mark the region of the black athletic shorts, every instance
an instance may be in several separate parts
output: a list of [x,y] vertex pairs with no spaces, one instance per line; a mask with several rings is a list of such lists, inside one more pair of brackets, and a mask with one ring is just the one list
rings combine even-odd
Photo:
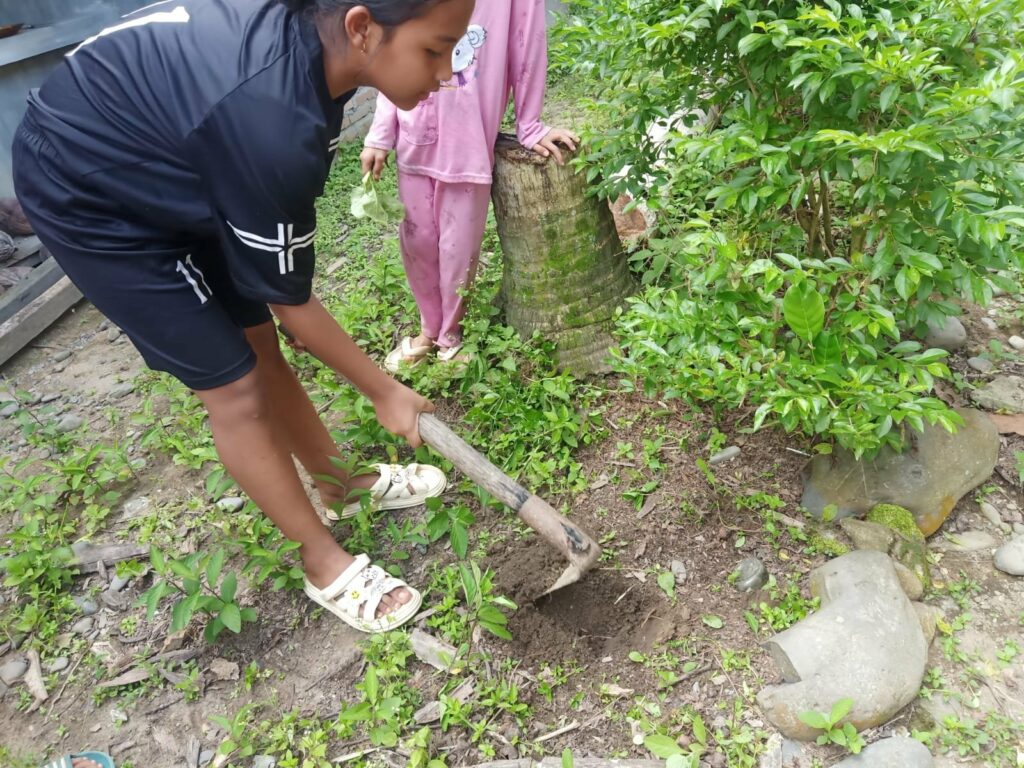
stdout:
[[217,239],[193,239],[186,234],[169,236],[166,243],[135,237],[126,221],[83,201],[82,190],[62,176],[60,158],[48,140],[33,130],[28,120],[18,130],[13,147],[13,170],[19,199],[38,236],[74,284],[106,316],[124,331],[150,368],[170,373],[194,390],[212,389],[235,381],[254,369],[256,358],[243,330],[272,320],[268,306],[242,296],[232,282]]

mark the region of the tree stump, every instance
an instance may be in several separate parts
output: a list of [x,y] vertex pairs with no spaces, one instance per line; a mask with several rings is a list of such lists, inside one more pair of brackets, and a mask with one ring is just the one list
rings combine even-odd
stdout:
[[504,255],[502,292],[507,322],[527,339],[537,331],[555,343],[559,366],[578,375],[609,371],[607,358],[614,341],[611,333],[615,311],[636,288],[608,204],[589,195],[585,176],[523,148],[513,137],[502,134],[498,139],[492,192],[497,228]]

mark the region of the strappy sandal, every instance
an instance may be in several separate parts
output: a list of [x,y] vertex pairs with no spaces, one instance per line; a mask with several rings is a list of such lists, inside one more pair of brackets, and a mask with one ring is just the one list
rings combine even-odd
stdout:
[[73,764],[73,760],[85,759],[90,760],[103,768],[115,768],[115,764],[110,756],[104,753],[96,752],[84,752],[75,754],[68,754],[59,759],[45,765],[41,768],[72,768]]
[[461,344],[454,346],[440,349],[437,353],[436,357],[439,362],[448,363],[453,363],[457,365],[467,365],[470,361],[469,353],[465,353]]
[[413,338],[408,336],[403,338],[399,345],[387,355],[384,365],[385,369],[392,373],[399,373],[402,366],[413,367],[422,363],[433,350],[433,343],[427,345],[413,346]]
[[[381,476],[369,489],[371,504],[375,509],[382,510],[401,509],[421,505],[429,498],[439,496],[445,489],[448,483],[444,474],[440,469],[430,465],[413,463],[405,466],[386,464],[373,465]],[[330,520],[345,520],[355,517],[361,509],[361,501],[348,504],[338,512],[329,509],[325,512]]]
[[[304,591],[311,600],[332,613],[353,628],[366,633],[380,633],[398,628],[416,615],[422,603],[422,594],[402,580],[391,576],[380,567],[372,565],[369,556],[362,554],[355,557],[353,562],[331,585],[321,590],[305,580]],[[376,618],[376,612],[384,596],[399,588],[406,588],[412,596],[410,600],[390,613]]]

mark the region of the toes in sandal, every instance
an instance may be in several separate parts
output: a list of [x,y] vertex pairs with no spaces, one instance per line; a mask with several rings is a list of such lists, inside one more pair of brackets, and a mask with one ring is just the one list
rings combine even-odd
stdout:
[[[304,590],[311,600],[329,611],[353,628],[366,633],[379,633],[396,629],[414,617],[422,604],[422,594],[402,580],[391,576],[378,566],[371,565],[369,556],[362,554],[356,557],[351,565],[329,586],[321,590],[306,580]],[[376,612],[384,595],[404,587],[411,595],[411,600],[389,613],[376,618]]]
[[[373,507],[379,510],[387,510],[407,508],[422,504],[429,498],[440,495],[446,489],[447,479],[441,470],[430,465],[413,463],[405,466],[384,464],[373,465],[381,475],[369,490]],[[332,520],[345,520],[356,516],[361,508],[361,502],[351,502],[338,512],[329,509],[326,515]]]
[[413,346],[413,338],[408,336],[403,338],[400,344],[388,354],[385,360],[385,369],[392,373],[398,373],[403,365],[412,367],[420,364],[433,350],[433,344],[418,346]]
[[115,768],[115,764],[110,756],[104,753],[96,752],[84,752],[75,754],[68,754],[59,759],[45,765],[43,768],[72,768],[73,764],[73,760],[83,759],[92,761],[103,768]]

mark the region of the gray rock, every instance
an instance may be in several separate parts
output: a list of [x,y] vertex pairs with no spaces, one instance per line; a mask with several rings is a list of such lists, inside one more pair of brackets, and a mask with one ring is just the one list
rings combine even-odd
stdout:
[[57,423],[56,428],[59,433],[67,433],[75,430],[79,428],[84,424],[84,420],[79,416],[72,414],[67,414],[60,419]]
[[681,560],[672,560],[670,564],[670,569],[678,584],[684,583],[688,575],[686,566]]
[[1012,525],[1012,529],[1015,535],[1020,535],[1024,534],[1024,523],[1015,523]]
[[116,575],[111,580],[108,590],[111,592],[116,593],[120,592],[130,582],[130,578]]
[[985,328],[991,331],[998,331],[998,324],[995,320],[990,317],[985,316],[981,318],[980,322]]
[[929,605],[916,601],[913,605],[918,617],[921,628],[927,644],[930,646],[935,637],[939,620],[945,620],[943,611],[938,607],[933,605]]
[[82,635],[87,634],[92,631],[94,624],[94,619],[91,617],[85,617],[75,622],[71,627],[71,631],[76,634]]
[[983,387],[972,392],[970,397],[981,407],[993,411],[1007,411],[1013,413],[1024,413],[1024,379],[1018,376],[1002,375],[994,378]]
[[961,552],[975,552],[985,550],[990,550],[998,546],[1000,541],[986,531],[974,530],[969,530],[948,535],[948,538],[936,542],[933,547],[938,550]]
[[2,666],[0,666],[0,681],[9,686],[13,685],[17,681],[28,671],[29,665],[28,661],[20,656],[7,662]]
[[822,599],[820,610],[765,643],[785,682],[764,688],[756,698],[767,719],[787,737],[806,741],[817,737],[817,731],[799,720],[800,712],[829,710],[839,699],[850,698],[855,702],[848,719],[859,731],[883,724],[917,697],[927,662],[928,646],[916,611],[904,592],[889,557],[879,552],[859,551],[841,556],[812,571],[810,581],[811,593]]
[[122,518],[127,519],[137,517],[147,513],[151,506],[151,501],[149,497],[145,496],[139,496],[128,500],[123,506]]
[[858,460],[848,451],[839,448],[832,456],[819,456],[811,461],[806,471],[802,506],[820,520],[826,507],[834,506],[840,519],[863,513],[880,503],[892,503],[905,507],[913,513],[919,528],[928,536],[936,531],[962,496],[989,478],[994,470],[1000,445],[997,429],[985,413],[971,409],[956,409],[966,423],[955,435],[938,425],[928,425],[922,433],[911,432],[909,449],[899,454],[884,448],[873,461]]
[[62,362],[70,358],[73,353],[69,350],[62,350],[53,355],[53,362],[58,363]]
[[994,363],[986,358],[980,357],[972,357],[967,360],[968,365],[977,372],[985,374],[991,372],[995,367]]
[[1002,525],[1003,521],[1002,517],[996,508],[988,502],[984,501],[980,503],[979,508],[980,513],[989,523],[998,528]]
[[219,510],[230,513],[240,510],[244,505],[244,500],[238,497],[224,497],[217,502],[216,505]]
[[116,327],[112,327],[107,330],[106,338],[108,342],[114,342],[120,337],[121,333],[120,329]]
[[911,569],[899,562],[894,560],[893,565],[902,588],[909,599],[913,601],[919,600],[924,595],[924,586],[920,578]]
[[1010,346],[1014,349],[1018,351],[1024,350],[1024,339],[1017,335],[1009,336],[1008,342]]
[[256,755],[254,758],[252,768],[275,768],[277,763],[276,758],[266,755]]
[[98,612],[99,608],[96,602],[90,598],[83,596],[73,596],[72,599],[83,615],[87,617],[95,614]]
[[117,708],[113,708],[110,712],[111,721],[116,725],[122,725],[128,722],[129,718],[128,714],[123,709]]
[[109,394],[111,398],[118,399],[125,397],[135,391],[135,385],[130,382],[124,382],[118,384],[111,388]]
[[768,581],[768,573],[766,567],[759,559],[751,557],[752,558],[746,558],[739,563],[734,571],[737,575],[735,584],[738,589],[745,592],[750,592],[761,588]]
[[10,402],[2,407],[0,410],[0,417],[6,418],[16,414],[20,410],[20,406],[18,402]]
[[836,764],[834,768],[933,768],[933,759],[929,749],[920,742],[908,737],[893,736],[874,743],[865,748],[860,754],[851,756]]
[[860,550],[876,551],[888,553],[895,540],[895,532],[881,524],[850,518],[842,518],[840,522],[840,526],[845,534],[852,540],[855,549]]
[[947,316],[940,319],[928,322],[928,332],[924,340],[926,346],[932,348],[938,348],[953,352],[962,348],[967,342],[967,332],[960,320],[955,317]]
[[58,657],[49,662],[46,666],[46,671],[49,673],[55,673],[60,672],[68,668],[70,662],[67,657]]
[[215,750],[210,750],[208,749],[201,752],[199,758],[199,764],[200,768],[202,768],[211,762],[216,754]]
[[1024,576],[1024,536],[1018,535],[1002,546],[995,552],[994,563],[996,568],[1008,574],[1015,576]]
[[48,404],[56,401],[60,399],[61,395],[58,393],[48,393],[42,397],[40,402],[43,404]]
[[710,457],[709,464],[714,465],[733,459],[739,456],[742,450],[737,446],[730,446],[726,448]]

